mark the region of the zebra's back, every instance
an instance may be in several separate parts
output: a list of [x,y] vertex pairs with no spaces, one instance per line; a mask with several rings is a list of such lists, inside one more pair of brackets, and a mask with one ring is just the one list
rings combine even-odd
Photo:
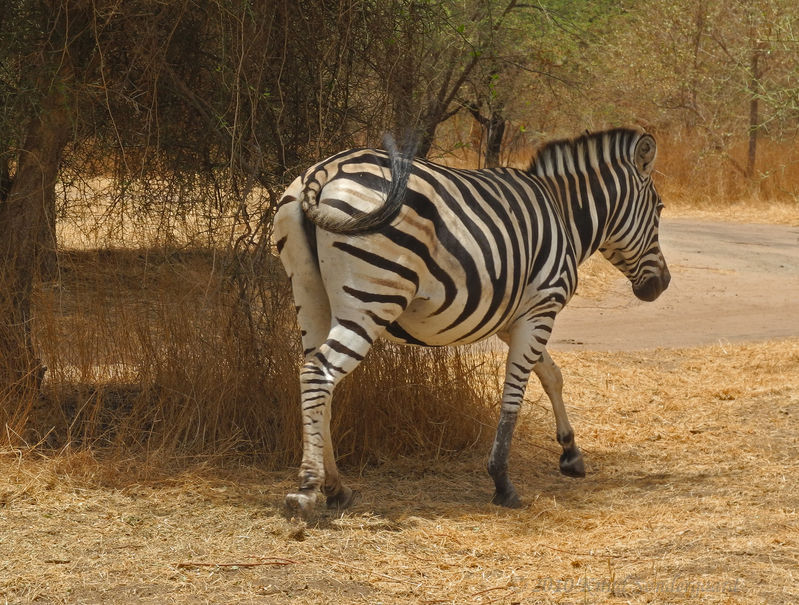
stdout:
[[[562,221],[544,186],[534,177],[518,169],[457,170],[418,160],[410,168],[402,206],[394,220],[369,234],[344,235],[317,228],[313,234],[321,279],[330,301],[341,306],[386,305],[389,295],[403,313],[388,323],[385,337],[395,341],[434,346],[472,342],[500,331],[520,314],[540,305],[563,305],[572,293],[575,262]],[[318,212],[344,219],[373,211],[384,203],[392,177],[386,152],[364,149],[344,152],[312,168],[303,176],[299,199],[312,187]]]

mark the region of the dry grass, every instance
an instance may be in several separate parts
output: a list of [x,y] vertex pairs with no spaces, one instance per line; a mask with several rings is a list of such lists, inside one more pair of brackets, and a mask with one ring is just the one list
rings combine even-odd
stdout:
[[[43,397],[29,410],[26,402],[0,401],[6,409],[24,408],[9,431],[18,445],[40,443],[55,450],[64,447],[107,448],[154,457],[196,455],[242,455],[276,469],[297,465],[301,451],[298,370],[301,358],[299,338],[286,279],[275,258],[266,258],[257,276],[242,274],[242,262],[215,250],[144,249],[63,252],[59,283],[46,285],[36,296],[38,349],[47,367]],[[487,443],[495,401],[495,381],[481,378],[495,375],[495,368],[482,357],[462,350],[403,348],[378,343],[369,360],[337,389],[334,428],[342,460],[362,465],[412,453],[433,457]],[[452,409],[467,409],[467,414],[453,414]]]
[[754,198],[744,199],[723,206],[708,204],[709,205],[693,204],[681,198],[666,200],[667,205],[664,214],[665,221],[671,218],[689,218],[710,221],[725,221],[739,223],[768,224],[775,224],[799,226],[799,201],[771,201],[767,202]]
[[35,453],[10,452],[1,459],[0,499],[4,524],[0,550],[0,592],[9,602],[74,603],[290,603],[408,603],[694,603],[795,603],[799,597],[795,578],[799,564],[799,441],[799,341],[628,354],[569,353],[558,356],[567,376],[567,402],[588,464],[588,478],[578,481],[559,476],[550,409],[534,386],[512,455],[512,471],[528,505],[514,512],[487,505],[491,492],[481,452],[453,458],[398,460],[361,472],[349,467],[350,482],[362,491],[362,501],[343,517],[326,513],[308,527],[283,518],[279,504],[283,493],[294,486],[293,472],[270,473],[255,467],[170,461],[142,466],[128,458],[100,459],[87,450],[41,458]]
[[795,140],[775,141],[764,138],[759,141],[757,161],[754,178],[748,179],[744,177],[739,168],[746,163],[748,141],[744,139],[733,142],[725,151],[708,149],[713,146],[699,134],[676,130],[670,133],[657,133],[659,148],[655,180],[666,206],[665,217],[677,216],[726,221],[799,225],[799,148]]
[[701,134],[677,129],[667,133],[656,132],[659,144],[657,171],[662,191],[685,206],[720,209],[744,201],[754,201],[766,207],[773,202],[798,204],[799,198],[799,151],[796,140],[789,139],[778,141],[765,138],[759,139],[754,176],[750,178],[743,177],[742,168],[746,163],[748,139],[743,138],[730,142],[725,149],[714,148],[713,143]]

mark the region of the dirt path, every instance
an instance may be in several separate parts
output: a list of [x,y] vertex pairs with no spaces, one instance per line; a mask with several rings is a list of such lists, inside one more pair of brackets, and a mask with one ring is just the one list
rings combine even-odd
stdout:
[[625,279],[619,274],[607,295],[598,300],[576,296],[558,317],[550,344],[550,350],[632,350],[662,347],[684,347],[715,343],[755,341],[799,336],[799,226],[741,224],[680,219],[664,220],[661,243],[673,277],[669,289],[654,303],[643,303],[634,298]]

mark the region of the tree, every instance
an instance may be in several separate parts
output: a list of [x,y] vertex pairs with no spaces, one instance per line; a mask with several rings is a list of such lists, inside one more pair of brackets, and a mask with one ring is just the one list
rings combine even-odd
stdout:
[[381,90],[387,91],[387,104],[392,108],[391,129],[396,132],[405,133],[418,141],[417,155],[426,156],[432,147],[438,126],[463,109],[462,96],[464,88],[477,66],[493,53],[496,32],[502,28],[517,5],[517,0],[476,0],[472,2],[437,2],[425,3],[411,0],[388,3],[383,12],[378,11],[383,30],[390,33],[382,38],[379,46],[373,49],[372,66]]
[[[397,2],[388,7],[348,0],[335,4],[313,0],[296,3],[247,3],[228,0],[167,2],[158,0],[11,0],[0,7],[0,92],[5,100],[0,128],[0,357],[0,391],[35,391],[43,371],[34,349],[31,299],[36,277],[36,259],[44,248],[39,234],[52,232],[56,180],[60,172],[84,179],[97,175],[110,178],[117,202],[135,213],[161,210],[171,216],[185,215],[195,205],[207,205],[216,214],[227,213],[246,223],[247,202],[256,185],[266,194],[265,222],[274,208],[277,188],[318,158],[364,139],[377,141],[393,118],[381,95],[373,95],[375,80],[394,82],[381,49],[395,59],[405,54],[413,58],[408,77],[392,88],[394,112],[403,126],[422,125],[423,147],[429,147],[436,125],[447,117],[457,90],[480,56],[476,50],[461,60],[463,48],[479,49],[479,28],[493,23],[487,3],[469,3],[469,12],[481,25],[473,32],[457,31],[461,24],[472,26],[456,3]],[[446,66],[435,87],[424,87],[425,77]],[[441,37],[424,18],[435,16],[433,25],[448,28]],[[396,45],[412,42],[417,45],[399,54]],[[403,96],[411,100],[407,111],[401,108]]]
[[0,130],[0,270],[0,392],[34,393],[44,373],[33,346],[31,300],[36,274],[36,258],[43,248],[40,236],[54,219],[55,183],[61,168],[85,178],[98,174],[112,177],[121,200],[135,191],[130,204],[145,211],[158,204],[170,204],[170,212],[180,212],[184,204],[213,200],[237,212],[247,212],[243,203],[255,182],[268,189],[307,163],[308,148],[315,139],[334,146],[346,138],[347,120],[335,119],[336,112],[346,115],[349,91],[333,89],[358,51],[357,44],[342,46],[332,58],[328,50],[342,29],[357,27],[359,14],[352,4],[333,14],[332,26],[320,31],[307,17],[306,12],[331,11],[330,7],[287,3],[277,7],[219,0],[214,2],[134,0],[123,4],[112,0],[12,0],[0,8],[0,89],[5,101]]
[[[0,365],[0,389],[5,390],[10,387],[25,399],[30,392],[37,391],[44,372],[33,348],[31,337],[31,297],[40,239],[48,214],[54,210],[54,187],[63,150],[70,137],[71,124],[67,86],[71,73],[70,60],[59,53],[66,39],[63,14],[58,14],[51,21],[46,15],[46,6],[29,7],[20,2],[18,15],[24,18],[18,32],[20,41],[38,34],[44,40],[25,57],[26,63],[40,65],[40,70],[28,78],[22,60],[6,68],[20,80],[18,86],[29,94],[28,118],[17,149],[12,148],[13,141],[5,142],[8,146],[3,152],[3,196],[0,200],[0,330],[0,351],[3,361]],[[3,14],[3,24],[7,23],[8,13]],[[12,179],[10,164],[16,165]]]
[[[719,154],[743,177],[757,179],[758,139],[768,132],[774,134],[796,131],[796,114],[789,109],[796,90],[797,45],[791,41],[799,23],[799,17],[792,3],[782,0],[765,0],[725,2],[718,0],[681,0],[671,3],[643,0],[616,21],[616,27],[595,50],[599,72],[606,76],[605,90],[598,91],[604,99],[619,94],[623,88],[634,101],[626,113],[646,117],[650,123],[677,127],[700,134],[706,141],[704,151]],[[746,154],[743,160],[733,156],[730,150],[732,142],[747,139]]]
[[608,1],[587,3],[571,0],[549,0],[532,4],[518,4],[513,12],[506,15],[501,26],[492,32],[491,42],[470,78],[466,90],[461,92],[460,101],[482,128],[481,146],[485,166],[497,166],[500,162],[500,152],[509,124],[535,124],[534,130],[551,132],[570,117],[565,109],[571,106],[584,106],[579,100],[591,83],[592,71],[586,49],[598,44],[604,31],[612,28],[620,11],[617,2]]

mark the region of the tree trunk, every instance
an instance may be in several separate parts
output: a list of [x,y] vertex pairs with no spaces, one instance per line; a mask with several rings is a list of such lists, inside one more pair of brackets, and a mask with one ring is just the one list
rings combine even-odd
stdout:
[[758,3],[748,3],[746,12],[749,29],[748,33],[749,57],[749,80],[748,85],[749,101],[748,148],[745,175],[749,180],[754,179],[757,154],[757,145],[760,128],[759,107],[759,99],[763,90],[762,80],[764,73],[764,67],[762,61],[768,48],[768,41],[771,37],[770,32],[771,26]]
[[36,245],[37,277],[43,281],[52,281],[58,278],[58,266],[56,228],[56,194],[54,186],[42,190],[44,215],[40,223],[40,227]]
[[493,168],[500,165],[500,154],[506,126],[506,121],[497,111],[493,111],[484,126],[486,130],[485,168]]
[[12,181],[11,176],[11,160],[9,157],[8,149],[3,148],[2,150],[4,157],[0,158],[0,212],[2,212],[2,207],[8,196],[11,186]]
[[751,55],[750,64],[751,75],[750,86],[749,119],[749,140],[746,169],[746,177],[751,179],[754,175],[756,161],[758,132],[759,124],[759,94],[760,80],[759,61],[760,49],[755,49]]
[[34,350],[31,334],[31,301],[38,260],[38,244],[48,216],[48,207],[52,202],[61,154],[70,136],[70,121],[63,91],[56,83],[45,93],[40,106],[40,113],[29,122],[23,148],[19,153],[17,170],[5,201],[0,207],[0,393],[14,393],[17,400],[21,402],[31,399],[38,389],[44,374],[44,369]]
[[416,152],[416,157],[425,158],[429,154],[435,135],[438,124],[438,122],[429,121],[420,128],[418,134],[417,132],[418,146]]
[[501,110],[493,109],[488,117],[483,115],[476,104],[470,104],[467,108],[481,128],[483,134],[480,138],[480,146],[482,149],[482,141],[485,140],[484,157],[484,167],[489,168],[493,168],[500,165],[500,154],[506,126],[506,121],[501,114]]

